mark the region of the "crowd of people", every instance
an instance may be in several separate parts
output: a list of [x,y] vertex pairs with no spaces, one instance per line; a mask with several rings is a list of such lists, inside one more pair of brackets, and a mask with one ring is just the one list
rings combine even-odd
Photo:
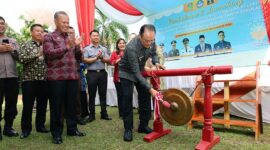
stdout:
[[[158,91],[151,86],[141,74],[145,69],[145,65],[147,61],[151,60],[152,65],[151,69],[166,69],[160,62],[161,60],[155,44],[155,37],[156,31],[154,26],[150,24],[145,24],[140,28],[139,35],[135,35],[128,43],[122,38],[116,42],[116,49],[110,57],[108,49],[100,44],[100,37],[99,31],[93,30],[89,33],[84,34],[90,34],[91,44],[83,48],[81,46],[85,36],[75,36],[75,31],[69,24],[69,17],[67,13],[63,11],[59,11],[54,14],[54,19],[56,30],[50,33],[45,32],[42,24],[33,24],[30,29],[31,35],[31,40],[26,42],[19,46],[15,39],[6,36],[6,32],[7,26],[4,18],[0,16],[0,114],[0,122],[2,119],[2,105],[5,101],[5,108],[3,117],[4,122],[3,132],[0,124],[0,141],[3,137],[2,134],[9,137],[19,137],[24,139],[30,136],[32,129],[32,115],[34,103],[36,102],[36,109],[35,128],[37,132],[46,133],[50,132],[52,136],[52,141],[55,145],[63,143],[62,137],[64,122],[66,120],[67,136],[84,136],[87,134],[78,130],[77,124],[84,125],[95,120],[95,100],[98,89],[101,110],[100,115],[102,120],[113,120],[108,114],[106,106],[107,96],[106,98],[108,74],[105,68],[106,64],[115,66],[113,79],[116,89],[118,103],[119,117],[123,119],[124,128],[123,141],[132,141],[133,119],[133,109],[132,102],[134,85],[138,91],[139,113],[139,117],[140,123],[138,128],[138,132],[147,134],[153,131],[148,125],[151,115],[151,96],[155,96]],[[21,135],[13,129],[13,123],[17,113],[17,105],[19,89],[19,79],[16,67],[17,62],[22,63],[23,69],[21,78],[22,98],[23,105],[21,121]],[[45,128],[47,107],[48,100],[50,111],[50,129]],[[89,96],[87,98],[87,88]]]

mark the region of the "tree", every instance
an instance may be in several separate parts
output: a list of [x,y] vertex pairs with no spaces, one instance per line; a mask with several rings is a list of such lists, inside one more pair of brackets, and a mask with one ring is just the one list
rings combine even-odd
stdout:
[[[15,39],[16,39],[19,44],[21,44],[25,42],[30,40],[31,39],[30,28],[34,23],[35,25],[35,21],[34,19],[32,20],[27,20],[22,14],[19,18],[20,21],[21,19],[24,23],[24,26],[21,28],[19,33],[15,32],[13,29],[8,26],[7,30],[6,31],[6,35]],[[44,29],[48,29],[48,25],[45,24],[43,25]]]
[[100,41],[101,45],[105,46],[109,49],[114,48],[114,46],[116,42],[120,37],[121,39],[121,35],[124,36],[124,39],[128,40],[128,35],[129,35],[127,26],[117,22],[113,21],[103,14],[100,10],[96,8],[97,16],[95,19],[95,29],[97,29],[99,31],[100,35]]
[[17,38],[21,35],[18,33],[9,26],[7,26],[6,31],[6,35],[9,37],[11,37],[15,39],[19,39]]

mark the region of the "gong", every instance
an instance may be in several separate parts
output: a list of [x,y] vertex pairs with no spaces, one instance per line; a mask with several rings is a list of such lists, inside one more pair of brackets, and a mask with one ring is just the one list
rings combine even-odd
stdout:
[[164,107],[160,101],[160,113],[163,119],[169,123],[169,124],[177,126],[183,125],[190,121],[193,114],[193,107],[194,107],[191,99],[187,93],[185,91],[177,89],[171,88],[173,89],[169,89],[162,92],[164,102],[165,101],[166,101],[171,104],[171,107],[169,108]]

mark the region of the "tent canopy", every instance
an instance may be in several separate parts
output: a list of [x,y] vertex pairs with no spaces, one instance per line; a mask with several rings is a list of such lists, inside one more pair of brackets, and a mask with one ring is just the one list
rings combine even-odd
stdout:
[[171,0],[167,2],[166,2],[163,0],[147,0],[143,1],[133,0],[126,0],[129,4],[141,11],[146,17],[149,16],[160,13],[164,11],[165,11],[179,7],[187,3],[191,1],[189,0]]

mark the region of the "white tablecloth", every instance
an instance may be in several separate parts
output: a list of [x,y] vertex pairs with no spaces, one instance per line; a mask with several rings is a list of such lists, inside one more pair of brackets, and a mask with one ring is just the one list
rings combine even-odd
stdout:
[[[108,77],[107,93],[107,105],[112,106],[118,106],[117,97],[116,89],[113,81],[113,77]],[[138,101],[136,88],[134,88],[133,97],[133,107],[138,107]],[[96,100],[95,101],[96,105],[99,105],[100,104],[99,100],[99,96],[97,92],[96,96]]]

